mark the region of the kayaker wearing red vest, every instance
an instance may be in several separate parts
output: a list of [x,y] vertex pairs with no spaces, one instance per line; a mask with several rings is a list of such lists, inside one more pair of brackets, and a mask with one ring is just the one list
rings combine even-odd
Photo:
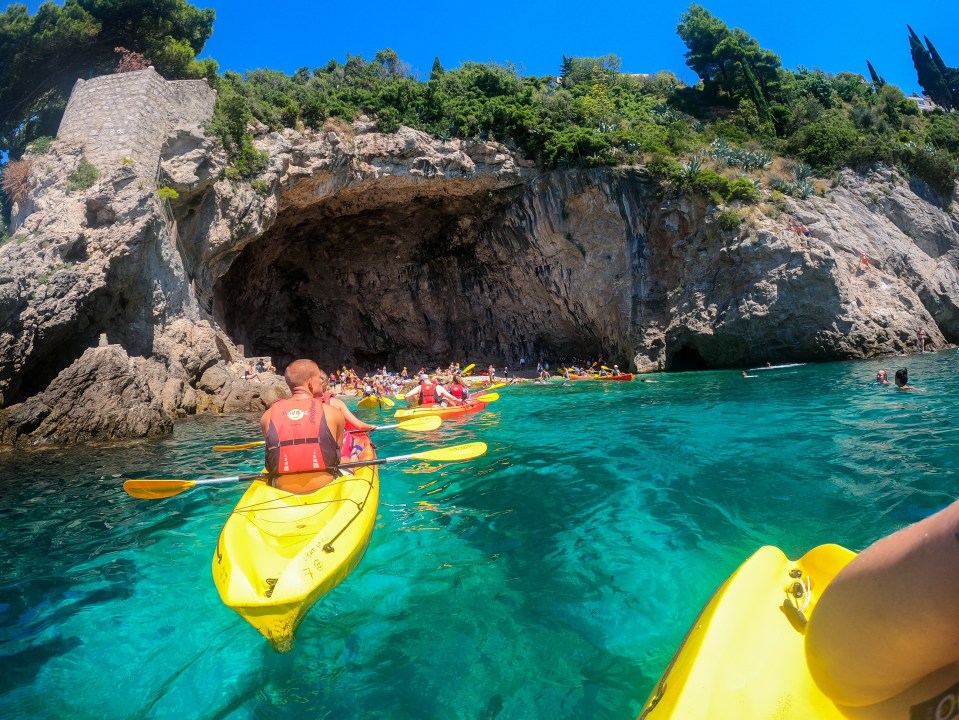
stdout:
[[407,393],[404,397],[409,407],[413,407],[412,398],[419,395],[419,406],[423,407],[435,405],[439,401],[445,399],[452,403],[459,405],[465,404],[464,400],[459,400],[448,392],[441,386],[430,381],[429,376],[424,373],[420,375],[420,384]]
[[345,424],[343,413],[321,397],[327,386],[327,375],[311,360],[295,360],[286,370],[284,377],[292,393],[290,398],[278,400],[261,417],[260,425],[265,441],[267,471],[277,476],[273,484],[281,490],[299,494],[310,493],[330,482],[340,459],[340,450]]
[[463,384],[461,376],[456,374],[450,387],[449,393],[458,400],[463,401],[469,400],[469,389]]
[[328,378],[324,383],[322,393],[319,397],[327,404],[340,410],[345,420],[345,432],[341,444],[341,457],[355,460],[353,451],[354,447],[352,436],[356,434],[371,432],[376,429],[375,425],[360,420],[352,413],[344,401],[338,398],[331,392]]

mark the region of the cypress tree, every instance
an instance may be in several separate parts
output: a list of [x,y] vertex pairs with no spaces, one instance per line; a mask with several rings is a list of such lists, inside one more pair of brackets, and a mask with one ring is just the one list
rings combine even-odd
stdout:
[[959,107],[959,69],[946,66],[940,55],[927,36],[923,36],[927,49],[934,64],[940,71],[945,81],[950,94],[951,107]]
[[877,91],[885,85],[886,81],[880,76],[878,74],[871,62],[867,58],[867,65],[870,76],[875,90]]
[[952,97],[945,79],[933,60],[930,53],[922,44],[919,38],[911,27],[907,25],[909,33],[910,50],[917,73],[918,82],[923,89],[926,95],[936,103],[948,109],[952,107]]
[[440,78],[445,72],[443,67],[438,56],[435,56],[430,75],[430,80],[436,80]]

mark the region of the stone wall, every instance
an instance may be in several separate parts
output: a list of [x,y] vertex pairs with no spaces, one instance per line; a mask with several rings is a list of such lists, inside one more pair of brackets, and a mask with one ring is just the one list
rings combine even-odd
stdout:
[[152,179],[156,174],[163,145],[167,138],[178,130],[196,128],[211,118],[217,94],[205,80],[167,81],[151,67],[146,70],[95,77],[89,80],[77,79],[58,131],[58,138],[83,145],[85,158],[103,170],[118,165],[126,158],[132,159],[137,175]]

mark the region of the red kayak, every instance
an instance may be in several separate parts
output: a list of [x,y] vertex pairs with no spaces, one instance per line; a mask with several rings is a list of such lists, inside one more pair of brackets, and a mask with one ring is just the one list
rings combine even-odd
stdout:
[[453,405],[445,407],[440,405],[422,406],[411,409],[401,409],[395,413],[395,417],[399,419],[405,419],[424,416],[435,415],[445,418],[478,412],[486,408],[488,403],[482,401],[478,401],[468,405]]
[[633,381],[634,375],[631,373],[624,373],[626,374],[599,376],[598,379],[602,380]]

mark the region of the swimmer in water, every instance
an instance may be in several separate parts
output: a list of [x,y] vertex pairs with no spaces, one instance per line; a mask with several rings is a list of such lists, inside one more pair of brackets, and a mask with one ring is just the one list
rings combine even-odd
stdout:
[[757,376],[755,376],[749,375],[747,371],[743,369],[742,373],[742,377],[745,378],[753,378]]
[[876,377],[876,384],[881,385],[889,385],[888,375],[886,370],[878,370]]
[[906,368],[903,368],[896,371],[895,376],[895,383],[898,389],[906,391],[915,389],[914,387],[907,384],[908,380],[908,372]]

